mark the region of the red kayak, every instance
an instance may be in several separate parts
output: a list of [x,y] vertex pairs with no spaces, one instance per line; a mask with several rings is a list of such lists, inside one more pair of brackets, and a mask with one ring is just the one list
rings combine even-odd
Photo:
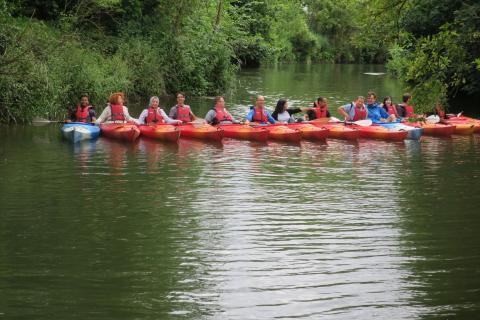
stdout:
[[300,142],[302,138],[302,134],[300,130],[288,128],[286,125],[280,124],[275,124],[259,125],[251,124],[257,128],[264,128],[269,131],[268,135],[269,139],[274,140],[289,142]]
[[100,124],[101,134],[106,137],[117,139],[125,141],[133,141],[137,139],[140,135],[140,131],[136,124],[124,123],[120,124],[114,123],[104,123]]
[[462,116],[451,116],[447,119],[443,120],[445,122],[456,126],[455,134],[462,134],[466,135],[471,134],[470,131],[471,126],[473,126],[473,132],[478,133],[480,133],[480,120],[475,119],[473,118]]
[[247,125],[239,124],[221,124],[217,126],[223,129],[224,137],[229,138],[256,141],[260,141],[264,142],[268,140],[269,133],[267,129],[262,127],[252,127]]
[[314,123],[314,125],[323,127],[327,129],[328,133],[327,138],[331,138],[347,140],[357,140],[359,137],[359,131],[355,128],[349,127],[351,126],[347,127],[342,123],[336,123],[318,124]]
[[189,123],[185,124],[181,124],[177,125],[180,131],[180,138],[189,138],[207,140],[216,141],[220,141],[223,139],[224,133],[222,128],[216,127],[206,124],[194,124]]
[[359,130],[360,137],[364,138],[373,139],[392,141],[402,141],[406,139],[409,131],[398,129],[391,129],[380,126],[375,125],[369,126],[360,126],[353,124],[352,126]]
[[177,142],[180,136],[180,130],[176,127],[172,125],[166,124],[161,124],[159,125],[138,125],[141,135],[146,137],[164,141]]
[[303,139],[314,140],[325,140],[329,132],[328,128],[316,126],[312,124],[308,123],[290,123],[292,124],[287,124],[288,128],[300,130]]
[[435,136],[449,137],[453,134],[455,130],[455,126],[453,125],[444,124],[440,123],[424,123],[420,122],[414,123],[410,123],[406,122],[405,124],[414,127],[423,128],[424,130],[424,135]]

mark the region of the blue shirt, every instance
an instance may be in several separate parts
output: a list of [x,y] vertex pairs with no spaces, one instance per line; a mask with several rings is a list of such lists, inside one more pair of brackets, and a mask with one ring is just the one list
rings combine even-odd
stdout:
[[[247,120],[249,121],[253,121],[253,117],[255,113],[255,111],[253,107],[252,106],[246,117]],[[276,123],[275,119],[272,117],[269,111],[265,110],[266,115],[269,123],[273,124]]]
[[367,104],[366,106],[367,106],[368,113],[367,117],[373,121],[371,122],[381,122],[380,118],[387,119],[389,116],[389,114],[380,106],[376,103],[372,105]]

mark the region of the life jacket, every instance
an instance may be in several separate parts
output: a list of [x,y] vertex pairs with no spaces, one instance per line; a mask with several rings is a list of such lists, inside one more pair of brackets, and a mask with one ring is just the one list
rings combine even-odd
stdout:
[[438,116],[442,119],[445,119],[446,115],[445,111],[441,110],[442,111],[437,111]]
[[162,116],[161,116],[159,112],[159,108],[148,107],[148,114],[145,120],[146,125],[147,124],[151,124],[164,123],[164,120]]
[[187,106],[186,105],[182,106],[177,105],[177,120],[181,120],[183,122],[189,122],[191,121],[190,114],[190,108]]
[[396,116],[397,118],[398,116],[398,114],[395,106],[393,104],[388,107],[383,106],[385,107],[384,108],[388,113],[389,115],[393,115],[392,114]]
[[76,122],[82,122],[86,123],[89,116],[89,112],[90,106],[86,106],[86,107],[82,109],[80,105],[77,105],[76,114],[75,112]]
[[112,104],[110,105],[111,111],[111,121],[121,121],[125,122],[125,116],[123,110],[123,106],[121,105],[116,104]]
[[409,105],[405,105],[404,108],[405,106],[406,115],[407,117],[411,117],[414,116],[414,111],[413,106]]
[[[365,107],[362,108],[362,105],[357,106],[357,104],[355,104],[355,113],[354,117],[352,121],[355,121],[362,120],[366,119],[367,115],[367,108]],[[353,104],[352,102],[352,106],[353,108]]]
[[317,119],[322,118],[326,118],[327,116],[327,106],[326,106],[322,109],[317,101],[313,104],[315,105],[314,111]]
[[254,114],[252,120],[254,122],[266,123],[268,122],[268,118],[264,109],[259,109],[255,107],[254,108]]
[[233,122],[233,121],[232,117],[228,114],[224,108],[220,109],[214,108],[214,110],[216,113],[216,115],[214,119],[214,123],[219,123],[223,121],[229,121]]

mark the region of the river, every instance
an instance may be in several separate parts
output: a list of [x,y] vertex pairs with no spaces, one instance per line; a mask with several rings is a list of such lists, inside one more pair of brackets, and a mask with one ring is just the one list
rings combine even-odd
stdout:
[[[480,313],[480,214],[480,136],[454,136],[450,139],[423,137],[421,141],[394,143],[365,140],[354,143],[332,140],[322,143],[303,142],[299,144],[267,143],[227,140],[220,144],[182,139],[178,145],[140,139],[137,143],[126,144],[102,138],[95,142],[73,145],[61,139],[58,123],[41,126],[0,126],[0,318],[11,319],[339,319],[475,319]],[[243,115],[258,93],[265,95],[268,106],[272,107],[279,98],[287,97],[292,106],[307,106],[319,95],[327,96],[332,109],[371,89],[381,97],[390,93],[397,102],[403,92],[400,84],[385,75],[366,75],[365,72],[383,72],[380,66],[294,66],[241,71],[234,93],[226,96],[227,105],[235,116]],[[212,99],[189,99],[195,113],[202,117],[211,106]],[[142,106],[130,106],[131,114],[137,117]]]

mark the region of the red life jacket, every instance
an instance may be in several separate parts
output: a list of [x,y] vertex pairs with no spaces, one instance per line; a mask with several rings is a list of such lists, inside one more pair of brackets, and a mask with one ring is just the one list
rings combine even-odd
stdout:
[[125,121],[125,116],[123,110],[123,106],[121,105],[116,104],[112,104],[110,105],[111,111],[111,117],[110,117],[112,121]]
[[413,106],[409,105],[405,105],[406,116],[409,117],[415,116],[414,115],[414,111]]
[[148,114],[145,120],[145,123],[148,124],[153,124],[164,123],[164,120],[159,111],[159,108],[148,107]]
[[398,116],[398,114],[395,106],[393,104],[391,105],[390,106],[386,108],[389,115],[393,115],[392,114],[396,116],[397,118]]
[[261,109],[254,107],[254,114],[252,120],[254,122],[266,123],[268,122],[268,118],[264,109]]
[[445,119],[446,113],[445,115],[445,111],[441,110],[442,111],[437,111],[438,116],[442,119]]
[[88,106],[82,109],[80,105],[77,105],[76,114],[75,112],[76,122],[82,122],[86,123],[89,115],[89,111],[90,107]]
[[214,123],[219,123],[223,121],[233,121],[232,117],[228,114],[224,108],[220,109],[214,108],[216,115],[214,121]]
[[190,110],[189,106],[183,105],[185,106],[181,106],[177,105],[177,116],[176,118],[177,120],[181,120],[183,122],[189,122],[191,121],[190,114]]
[[355,113],[354,117],[352,121],[355,121],[362,120],[366,119],[367,115],[367,108],[362,106],[363,105],[355,105]]
[[327,106],[326,106],[322,109],[318,103],[319,102],[315,102],[315,107],[314,109],[317,120],[319,118],[326,118],[327,116]]

